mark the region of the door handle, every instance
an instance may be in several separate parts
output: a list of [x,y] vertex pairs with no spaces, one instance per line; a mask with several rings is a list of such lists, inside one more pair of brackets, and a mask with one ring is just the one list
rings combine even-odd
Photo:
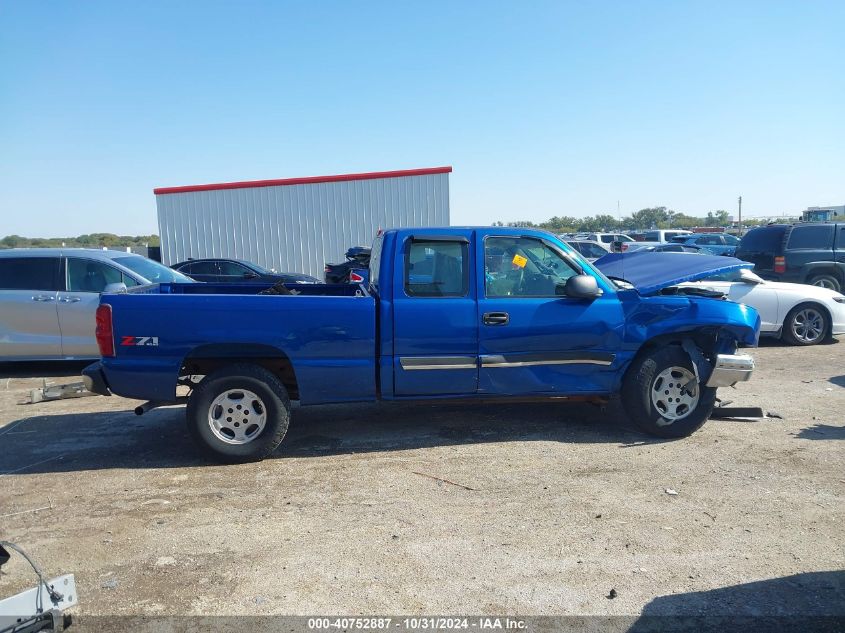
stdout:
[[505,312],[489,312],[483,314],[482,320],[485,325],[507,325],[509,321],[509,314]]
[[32,296],[31,300],[38,302],[45,302],[52,301],[54,297],[50,296],[40,295],[35,295],[37,296]]
[[72,303],[79,302],[81,299],[78,297],[63,297],[59,299],[59,301],[67,303]]

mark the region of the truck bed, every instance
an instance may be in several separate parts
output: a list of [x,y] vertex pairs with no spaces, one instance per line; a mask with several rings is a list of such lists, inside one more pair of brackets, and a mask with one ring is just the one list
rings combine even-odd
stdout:
[[293,365],[303,404],[375,399],[376,351],[376,301],[363,287],[354,285],[288,284],[299,295],[258,295],[259,291],[269,287],[267,283],[219,284],[189,283],[167,283],[131,289],[125,293],[103,295],[102,303],[112,305],[115,348],[115,356],[103,359],[113,391],[129,397],[166,401],[174,399],[176,379],[187,359],[213,357],[227,354],[250,358],[287,358]]

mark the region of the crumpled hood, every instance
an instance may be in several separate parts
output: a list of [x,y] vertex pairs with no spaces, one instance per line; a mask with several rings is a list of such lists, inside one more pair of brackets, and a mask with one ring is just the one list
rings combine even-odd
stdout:
[[754,265],[732,257],[704,255],[690,253],[633,251],[622,253],[611,253],[596,260],[593,265],[607,276],[622,279],[632,284],[641,295],[657,294],[660,290],[685,282],[699,280],[719,274],[752,267]]

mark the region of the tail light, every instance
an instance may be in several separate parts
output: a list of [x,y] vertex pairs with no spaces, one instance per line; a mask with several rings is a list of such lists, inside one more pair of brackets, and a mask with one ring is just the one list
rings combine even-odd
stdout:
[[774,259],[774,273],[785,273],[786,271],[785,257],[781,256],[775,256]]
[[350,274],[349,278],[351,283],[361,283],[365,282],[363,276],[353,271],[354,272],[350,272]]
[[329,265],[325,265],[324,268],[324,272],[326,273],[330,273],[332,270],[330,266]]
[[111,357],[115,356],[112,316],[112,310],[110,304],[100,304],[96,311],[96,326],[95,335],[101,357]]
[[629,246],[627,242],[623,242],[622,244],[621,242],[620,248],[621,252],[627,251]]

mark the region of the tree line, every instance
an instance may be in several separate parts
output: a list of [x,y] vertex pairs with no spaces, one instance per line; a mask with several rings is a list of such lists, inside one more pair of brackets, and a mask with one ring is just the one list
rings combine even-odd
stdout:
[[[568,216],[555,216],[544,222],[537,224],[527,221],[494,222],[495,226],[510,226],[535,227],[558,233],[589,232],[602,231],[684,228],[703,227],[727,227],[731,224],[728,212],[724,210],[710,211],[703,217],[695,217],[671,210],[666,207],[653,207],[640,210],[620,219],[608,214],[601,214],[579,218]],[[743,226],[755,226],[767,221],[762,219],[750,219],[743,221]]]
[[9,235],[0,239],[0,248],[37,247],[82,247],[86,248],[119,247],[131,247],[160,246],[160,239],[158,235],[122,236],[109,233],[96,233],[82,235],[75,237],[33,238],[16,235]]

